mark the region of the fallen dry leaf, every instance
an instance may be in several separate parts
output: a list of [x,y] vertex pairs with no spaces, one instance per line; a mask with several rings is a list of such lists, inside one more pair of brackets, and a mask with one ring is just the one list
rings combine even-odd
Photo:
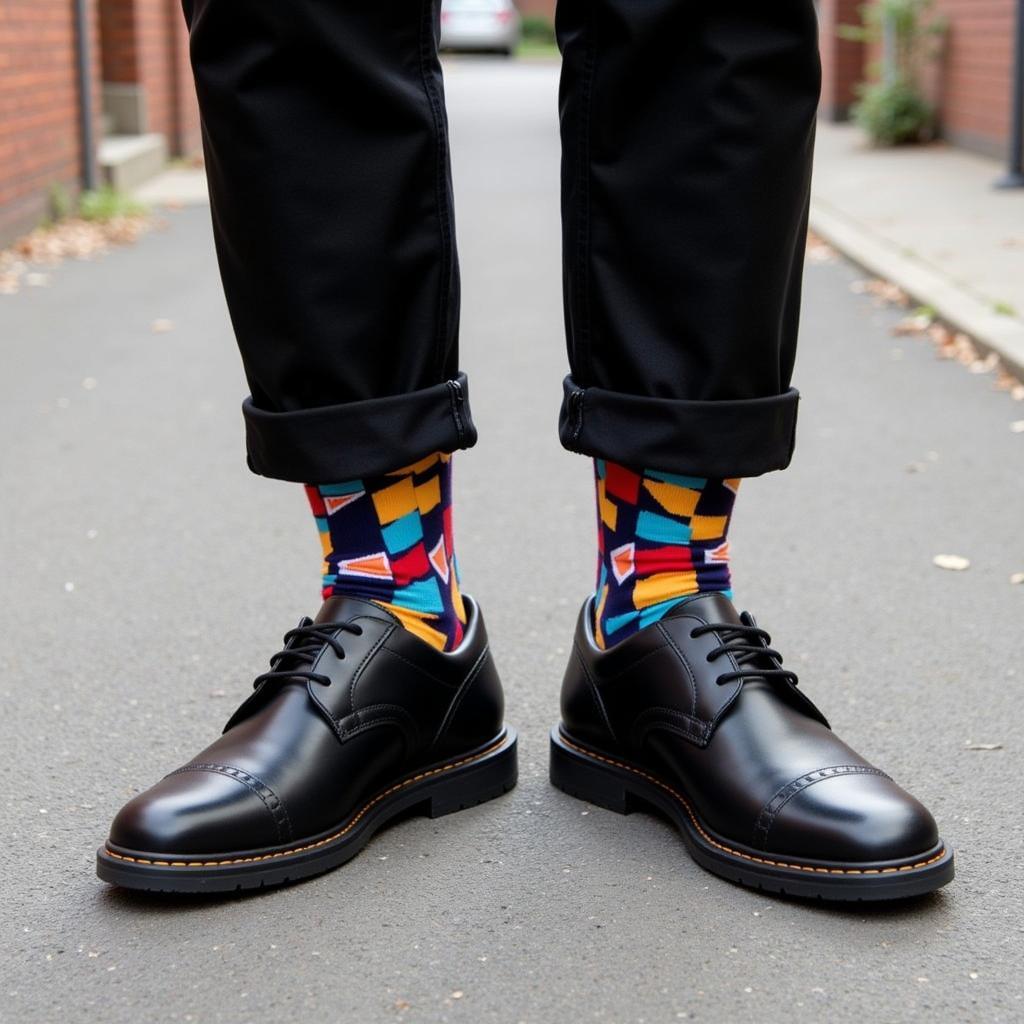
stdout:
[[851,283],[850,288],[855,294],[869,294],[875,297],[880,304],[887,304],[905,307],[909,305],[910,301],[906,293],[894,283],[880,279],[873,279],[869,280],[858,280]]
[[[933,343],[937,356],[942,359],[955,360],[975,374],[995,373],[993,385],[996,390],[1007,391],[1014,401],[1024,401],[1024,384],[1006,369],[995,352],[981,353],[972,338],[962,331],[955,332],[934,318],[929,310],[923,310],[903,318],[892,327],[891,334],[918,337],[925,335]],[[906,307],[910,305],[910,297],[898,286],[882,279],[858,279],[850,283],[850,290],[857,294],[871,294],[879,303]]]
[[958,362],[968,367],[979,361],[980,357],[977,348],[967,335],[959,334],[954,336],[955,356]]
[[918,314],[904,318],[892,327],[891,332],[895,335],[917,335],[925,333],[931,325],[932,321],[931,317],[925,314]]
[[1010,581],[1011,585],[1017,585],[1024,584],[1024,572],[1016,572],[1010,575]]
[[976,360],[970,364],[969,369],[972,374],[981,374],[990,372],[998,366],[999,358],[995,352],[990,352],[983,358]]
[[835,258],[835,250],[827,243],[818,236],[808,232],[806,250],[806,255],[809,262],[814,263],[832,262]]
[[50,226],[38,228],[17,240],[8,248],[0,251],[0,294],[15,294],[24,285],[38,287],[48,285],[50,275],[35,268],[53,268],[68,259],[88,259],[107,252],[112,246],[131,243],[153,227],[155,222],[146,214],[116,216],[105,222],[68,218]]
[[933,564],[945,570],[956,571],[963,571],[969,568],[970,564],[969,560],[963,556],[947,554],[940,554],[933,557]]

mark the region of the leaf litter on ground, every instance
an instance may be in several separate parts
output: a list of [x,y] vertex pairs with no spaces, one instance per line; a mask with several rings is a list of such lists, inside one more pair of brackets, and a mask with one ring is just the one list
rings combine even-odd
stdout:
[[[956,361],[977,375],[994,373],[993,386],[995,390],[1008,392],[1013,401],[1024,401],[1024,383],[1004,366],[996,352],[982,353],[974,339],[964,332],[953,330],[938,319],[931,307],[919,307],[897,322],[891,329],[892,335],[931,340],[939,358]],[[910,306],[910,298],[902,288],[884,279],[858,279],[850,284],[851,292],[873,296],[878,304],[906,308]]]
[[106,253],[115,246],[131,244],[156,225],[157,221],[147,213],[140,212],[117,215],[103,221],[72,217],[34,230],[16,241],[9,247],[0,251],[0,294],[17,294],[23,286],[43,287],[49,283],[50,275],[42,272],[38,268],[52,269],[69,259],[87,260]]

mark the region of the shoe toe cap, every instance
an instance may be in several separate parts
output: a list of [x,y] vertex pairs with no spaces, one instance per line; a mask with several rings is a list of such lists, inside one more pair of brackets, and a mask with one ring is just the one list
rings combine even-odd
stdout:
[[198,769],[172,774],[128,802],[115,817],[110,830],[109,843],[121,850],[177,856],[223,854],[273,846],[288,840],[282,815],[274,813],[274,802],[236,777],[215,771]]
[[770,852],[833,862],[866,863],[906,860],[933,850],[940,841],[935,820],[923,805],[886,776],[866,774],[832,777],[803,788],[783,805],[770,819],[769,826],[762,834],[763,845]]

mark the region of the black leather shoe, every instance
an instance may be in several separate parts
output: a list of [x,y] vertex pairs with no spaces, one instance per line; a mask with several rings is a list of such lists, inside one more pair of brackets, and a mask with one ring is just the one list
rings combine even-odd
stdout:
[[393,616],[372,603],[344,597],[327,599],[315,621],[305,619],[285,636],[286,647],[271,660],[271,671],[256,679],[255,690],[229,720],[222,736],[195,758],[128,803],[115,817],[107,843],[98,851],[98,875],[106,881],[135,889],[179,892],[226,891],[284,883],[326,871],[351,859],[385,822],[412,809],[435,817],[498,797],[515,786],[517,771],[515,732],[503,725],[503,695],[478,606],[465,596],[468,621],[460,648],[442,654],[402,628]]
[[953,853],[938,836],[934,819],[921,804],[835,736],[821,712],[796,688],[796,676],[781,667],[781,657],[769,647],[770,637],[721,594],[707,594],[680,604],[661,620],[604,652],[593,641],[590,601],[583,607],[562,691],[562,725],[551,734],[551,782],[565,792],[621,813],[646,805],[665,813],[680,829],[691,854],[699,864],[721,877],[772,892],[834,900],[872,900],[905,897],[932,891],[954,878]]

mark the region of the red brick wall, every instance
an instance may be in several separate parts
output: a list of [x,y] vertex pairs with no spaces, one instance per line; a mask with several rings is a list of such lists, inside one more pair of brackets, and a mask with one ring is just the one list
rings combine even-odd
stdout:
[[516,5],[522,15],[529,15],[546,17],[553,22],[554,19],[555,0],[516,0]]
[[1014,0],[938,0],[937,7],[949,20],[941,100],[942,133],[953,142],[998,155],[1005,152],[1009,130],[1014,20]]
[[[59,183],[73,195],[80,179],[81,163],[78,123],[76,40],[70,0],[1,0],[0,5],[0,239],[7,239],[39,222],[48,213],[50,188]],[[93,7],[91,31],[93,49],[98,53],[98,24]],[[94,111],[100,110],[99,81],[94,82]]]
[[822,67],[822,82],[821,113],[831,120],[842,120],[846,118],[849,107],[856,97],[853,87],[863,78],[864,48],[861,43],[839,38],[837,27],[844,24],[859,24],[860,20],[858,12],[861,0],[821,0],[819,9],[820,47]]
[[135,44],[136,26],[133,0],[98,0],[101,46],[102,77],[105,82],[132,83],[137,81],[138,70]]
[[[179,0],[101,0],[102,4],[128,9],[128,14],[121,16],[120,23],[130,25],[132,63],[124,62],[117,67],[131,67],[132,77],[115,77],[107,73],[106,56],[104,51],[104,81],[138,82],[144,90],[149,131],[165,134],[171,154],[193,154],[199,150],[198,114],[188,57],[188,41]],[[108,24],[104,21],[104,36]]]
[[175,141],[175,101],[173,75],[177,64],[174,59],[170,1],[166,0],[133,0],[136,12],[136,44],[138,56],[139,81],[145,93],[148,119],[148,130],[165,134],[172,149]]
[[[74,197],[81,181],[82,159],[80,151],[76,40],[72,0],[0,0],[0,245],[37,224],[49,214],[51,188],[58,184]],[[172,153],[190,155],[200,151],[199,120],[187,50],[187,36],[178,0],[89,0],[91,49],[93,57],[93,107],[96,117],[96,139],[100,133],[102,103],[100,82],[141,83],[146,93],[150,130],[164,133]]]
[[201,137],[199,111],[189,56],[187,29],[178,2],[174,0],[175,13],[174,44],[175,95],[177,119],[177,140],[172,140],[172,145],[176,154],[192,156],[201,153]]
[[166,135],[171,154],[189,156],[200,149],[198,109],[188,57],[188,37],[179,0],[134,0],[138,25],[139,79],[145,90],[149,116],[149,129]]
[[[1002,157],[1008,145],[1015,0],[936,0],[936,11],[944,15],[949,23],[941,63],[921,82],[929,99],[939,105],[941,133],[954,144]],[[864,47],[835,40],[835,25],[841,22],[857,22],[856,11],[846,10],[851,0],[820,0],[824,84],[821,110],[824,116],[834,116],[837,108],[852,98],[849,89],[851,81],[865,78],[869,65],[879,57],[878,47]]]

